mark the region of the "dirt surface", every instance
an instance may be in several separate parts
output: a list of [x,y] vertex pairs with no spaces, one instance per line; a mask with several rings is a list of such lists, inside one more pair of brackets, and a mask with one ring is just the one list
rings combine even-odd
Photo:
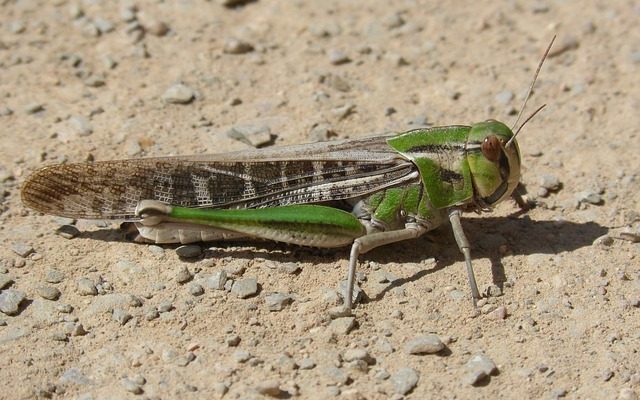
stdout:
[[[636,398],[640,392],[640,276],[638,229],[640,217],[639,162],[640,90],[640,7],[633,2],[493,1],[411,1],[256,1],[230,9],[216,1],[11,1],[0,1],[0,279],[4,308],[17,298],[19,310],[0,314],[0,398],[48,398],[107,399],[120,398],[415,398]],[[523,215],[511,201],[490,212],[462,221],[472,242],[476,274],[485,297],[477,311],[471,305],[463,260],[447,227],[421,239],[384,247],[363,256],[360,269],[365,299],[355,310],[355,319],[331,320],[327,311],[339,304],[338,285],[345,276],[349,249],[326,251],[269,243],[206,244],[200,258],[181,260],[173,247],[129,243],[115,223],[76,222],[81,234],[70,240],[55,231],[72,221],[38,214],[20,204],[20,186],[30,172],[47,164],[136,157],[221,152],[253,148],[229,135],[231,127],[269,128],[273,138],[266,146],[358,137],[428,125],[471,124],[491,117],[512,124],[544,48],[556,32],[559,38],[540,76],[528,110],[547,102],[547,108],[529,123],[518,138],[523,155],[522,181],[539,206]],[[259,292],[248,299],[215,287],[216,274],[224,269],[237,282],[257,281]],[[467,363],[480,353],[497,365],[489,378]],[[416,338],[438,351],[438,341],[445,346],[436,354],[409,354]]]

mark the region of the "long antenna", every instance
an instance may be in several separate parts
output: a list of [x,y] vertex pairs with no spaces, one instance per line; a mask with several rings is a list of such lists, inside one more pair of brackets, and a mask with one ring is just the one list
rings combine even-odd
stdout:
[[524,121],[516,131],[509,141],[506,143],[505,148],[510,146],[513,143],[515,139],[518,134],[527,123],[528,122],[539,112],[547,105],[543,103],[543,105],[539,107],[528,117],[524,120]]
[[[536,70],[532,81],[522,106],[519,112],[516,120],[511,129],[513,130],[517,125],[525,109],[527,103],[530,97],[537,79],[539,73],[543,64],[547,57],[554,42],[556,38],[556,35],[554,35],[549,44],[543,56],[538,65]],[[513,139],[509,141],[510,144]],[[533,114],[534,116],[537,112]]]

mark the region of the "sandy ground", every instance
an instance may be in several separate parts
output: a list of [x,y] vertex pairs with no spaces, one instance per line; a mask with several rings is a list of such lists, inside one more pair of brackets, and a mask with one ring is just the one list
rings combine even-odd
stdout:
[[[0,1],[0,279],[3,305],[24,297],[14,315],[0,314],[0,398],[46,398],[109,399],[120,398],[414,398],[524,398],[637,399],[640,392],[640,244],[632,242],[639,225],[640,5],[621,1],[455,1],[444,7],[439,1],[255,1],[233,9],[215,1]],[[338,304],[338,284],[345,276],[348,250],[324,251],[267,243],[206,244],[204,254],[192,261],[180,260],[172,246],[158,247],[127,242],[117,225],[78,221],[79,236],[69,240],[55,232],[60,226],[72,222],[27,210],[20,202],[20,186],[30,172],[44,165],[62,162],[232,151],[252,147],[227,135],[232,126],[268,126],[278,145],[305,143],[322,137],[353,138],[423,125],[467,124],[494,117],[511,125],[544,48],[555,33],[558,41],[540,76],[529,110],[545,102],[549,106],[526,127],[518,140],[523,153],[522,181],[539,206],[523,215],[508,201],[489,214],[471,215],[463,223],[472,242],[476,273],[482,290],[493,292],[476,312],[470,304],[464,264],[449,230],[444,228],[425,238],[379,249],[363,256],[361,284],[367,299],[355,309],[355,319],[331,320],[326,311]],[[256,278],[260,292],[246,299],[210,286],[221,269],[238,281]],[[409,354],[413,339],[434,340],[432,333],[446,346],[436,354]],[[168,103],[162,96],[180,82],[196,97],[188,104]],[[491,376],[470,384],[482,374],[467,363],[480,353],[497,365]],[[293,299],[280,311],[269,311],[274,292]],[[553,186],[553,177],[561,184],[550,192],[541,186]]]

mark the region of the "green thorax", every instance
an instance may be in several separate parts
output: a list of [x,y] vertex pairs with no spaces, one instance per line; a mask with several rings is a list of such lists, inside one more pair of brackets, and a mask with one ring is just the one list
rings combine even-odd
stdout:
[[418,168],[424,188],[433,207],[440,209],[464,203],[473,198],[473,185],[468,161],[466,155],[466,147],[469,133],[471,126],[447,126],[413,130],[387,140],[389,145],[408,159],[415,163]]

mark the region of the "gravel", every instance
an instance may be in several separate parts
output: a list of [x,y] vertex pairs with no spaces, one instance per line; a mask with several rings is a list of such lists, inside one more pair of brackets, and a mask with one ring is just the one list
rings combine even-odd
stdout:
[[45,299],[51,300],[53,301],[57,300],[60,296],[61,294],[60,290],[54,287],[48,286],[41,286],[36,289],[38,295]]
[[540,176],[539,181],[539,185],[543,188],[549,191],[556,191],[560,189],[562,185],[559,179],[559,178],[554,175],[551,175],[545,174]]
[[261,394],[273,397],[278,397],[282,394],[282,390],[280,388],[280,383],[276,380],[267,380],[260,383],[256,386],[256,391]]
[[236,38],[229,38],[225,40],[223,51],[224,53],[237,55],[251,52],[254,50],[254,46],[250,43]]
[[79,229],[76,227],[72,225],[63,225],[56,229],[56,234],[57,234],[62,237],[67,239],[71,239],[77,237],[80,233]]
[[356,361],[360,360],[365,362],[369,365],[375,364],[376,360],[369,354],[367,350],[363,349],[347,349],[342,356],[342,359],[347,362]]
[[265,302],[269,311],[281,311],[294,300],[289,294],[281,293],[274,293],[269,295],[265,296]]
[[119,308],[115,308],[112,313],[112,317],[114,321],[118,322],[121,325],[125,325],[128,321],[132,319],[132,315],[127,312],[126,310]]
[[45,110],[44,105],[40,103],[28,103],[30,104],[26,105],[24,109],[27,114],[35,114]]
[[400,369],[394,374],[391,376],[391,380],[395,393],[402,395],[405,395],[411,392],[416,386],[419,380],[419,375],[418,371],[412,368],[405,367]]
[[315,368],[316,364],[316,362],[312,359],[308,357],[306,357],[302,359],[297,363],[300,370],[307,370]]
[[466,383],[472,385],[476,385],[480,383],[489,376],[498,372],[496,365],[489,357],[482,353],[480,353],[473,356],[465,365],[467,372],[463,380]]
[[121,380],[121,384],[125,390],[131,393],[138,395],[143,393],[143,388],[137,383],[127,378],[125,378]]
[[199,296],[203,294],[204,294],[204,290],[203,286],[198,283],[194,283],[189,286],[189,293],[194,296]]
[[77,282],[77,290],[79,295],[86,296],[94,296],[98,294],[98,291],[94,283],[91,279],[87,278],[80,278]]
[[231,293],[235,295],[239,298],[244,299],[256,295],[258,291],[258,286],[256,278],[243,278],[245,279],[236,280],[233,284],[231,291]]
[[274,137],[271,133],[271,130],[269,126],[261,124],[245,124],[232,127],[227,134],[229,137],[257,148],[267,145],[273,142]]
[[186,266],[182,266],[176,275],[176,281],[180,284],[184,284],[192,280],[193,276]]
[[202,254],[202,250],[201,246],[197,245],[183,245],[176,248],[176,253],[178,257],[187,259],[200,257]]
[[324,370],[325,377],[326,376],[331,384],[339,385],[343,385],[347,383],[350,378],[348,373],[342,369],[337,367],[329,367]]
[[329,49],[328,54],[329,62],[334,65],[339,65],[343,64],[348,63],[351,61],[350,57],[344,52],[340,50],[334,49]]
[[18,243],[14,243],[11,248],[13,252],[20,256],[20,257],[25,258],[27,257],[34,252],[34,248],[30,245],[25,243],[19,242]]
[[248,361],[252,358],[251,354],[248,351],[244,350],[236,350],[233,354],[232,356],[236,362],[240,363],[244,363]]
[[195,92],[189,87],[183,84],[179,83],[172,86],[168,88],[162,96],[162,100],[166,103],[171,104],[187,104],[193,101],[195,97]]
[[16,315],[19,311],[21,303],[26,299],[26,295],[21,291],[13,289],[3,290],[0,294],[0,311],[7,315]]
[[441,351],[445,348],[445,344],[442,341],[437,335],[431,334],[421,336],[417,337],[411,340],[405,344],[405,352],[409,354],[435,354]]
[[513,100],[514,96],[513,92],[508,90],[504,90],[506,91],[502,91],[495,95],[495,98],[497,102],[503,105],[507,105]]
[[345,335],[351,332],[356,326],[356,322],[355,317],[345,317],[341,318],[337,318],[331,321],[330,326],[330,330],[334,333],[340,335]]
[[227,281],[227,274],[225,270],[221,270],[217,271],[213,274],[206,280],[206,284],[209,289],[218,290],[225,290],[225,285]]
[[10,276],[5,274],[1,274],[0,277],[0,290],[4,289],[14,283],[14,279]]
[[576,194],[575,199],[580,203],[586,203],[594,205],[600,205],[603,203],[603,199],[601,195],[595,192],[591,191],[584,191]]

